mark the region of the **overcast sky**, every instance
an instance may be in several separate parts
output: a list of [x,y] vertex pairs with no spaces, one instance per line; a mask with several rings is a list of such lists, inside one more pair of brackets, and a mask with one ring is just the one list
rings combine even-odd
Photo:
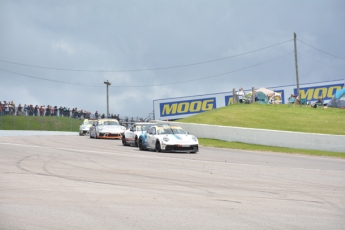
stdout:
[[0,0],[0,101],[12,100],[16,103],[73,107],[90,111],[106,112],[106,88],[104,81],[108,80],[112,83],[109,89],[110,113],[115,113],[121,116],[147,117],[153,110],[153,100],[157,99],[223,92],[232,92],[233,88],[243,87],[245,89],[296,84],[293,33],[297,34],[299,81],[303,83],[344,79],[345,67],[345,0],[297,0],[275,1],[201,0],[152,0],[66,1]]

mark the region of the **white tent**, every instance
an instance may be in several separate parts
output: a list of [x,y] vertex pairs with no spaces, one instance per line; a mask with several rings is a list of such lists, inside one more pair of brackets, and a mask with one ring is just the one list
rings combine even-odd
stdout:
[[270,96],[276,95],[279,93],[276,93],[273,91],[266,88],[261,88],[254,91],[257,92],[263,92],[265,95]]
[[282,102],[281,99],[281,94],[273,91],[266,88],[261,88],[254,91],[257,92],[261,92],[268,96],[269,98],[269,102],[271,103],[280,104]]

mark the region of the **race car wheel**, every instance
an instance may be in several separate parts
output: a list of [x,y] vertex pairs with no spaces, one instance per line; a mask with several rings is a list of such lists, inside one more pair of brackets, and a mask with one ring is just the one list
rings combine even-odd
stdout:
[[125,139],[125,136],[122,136],[122,142],[123,146],[128,146],[128,145]]
[[134,145],[136,147],[138,147],[138,139],[136,135]]
[[156,149],[155,147],[156,152],[161,152],[161,148],[160,143],[159,141],[156,141]]
[[143,142],[142,138],[139,138],[138,144],[139,150],[143,151],[144,150],[145,150],[143,146]]

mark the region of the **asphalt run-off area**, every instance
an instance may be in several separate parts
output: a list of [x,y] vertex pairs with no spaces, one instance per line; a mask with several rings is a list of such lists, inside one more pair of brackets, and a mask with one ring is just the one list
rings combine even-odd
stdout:
[[21,131],[0,131],[0,229],[173,229],[304,229],[345,229],[345,160],[336,158],[308,156],[300,155],[212,148],[201,146],[197,154],[181,153],[163,153],[148,151],[140,151],[136,147],[122,146],[121,140],[107,140],[91,139],[87,136],[78,136],[78,133]]

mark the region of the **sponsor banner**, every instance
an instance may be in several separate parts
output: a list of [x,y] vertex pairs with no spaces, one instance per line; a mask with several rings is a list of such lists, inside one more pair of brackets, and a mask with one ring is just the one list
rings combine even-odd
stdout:
[[[339,83],[339,84],[326,85],[322,86],[300,88],[300,95],[301,99],[307,98],[307,101],[314,101],[318,99],[318,97],[320,97],[324,100],[331,100],[336,91],[342,89],[344,85],[344,84]],[[294,94],[298,96],[296,87],[294,90]]]
[[216,99],[217,98],[214,97],[210,98],[206,98],[190,100],[177,101],[173,102],[167,102],[161,103],[159,104],[160,112],[160,117],[168,117],[181,115],[185,115],[198,113],[211,110],[217,108],[216,105]]
[[234,95],[228,95],[230,96],[225,96],[225,106],[226,106],[230,105],[234,103],[233,96]]
[[285,93],[283,89],[277,89],[279,90],[274,90],[274,92],[281,94],[281,98],[282,104],[285,104]]

